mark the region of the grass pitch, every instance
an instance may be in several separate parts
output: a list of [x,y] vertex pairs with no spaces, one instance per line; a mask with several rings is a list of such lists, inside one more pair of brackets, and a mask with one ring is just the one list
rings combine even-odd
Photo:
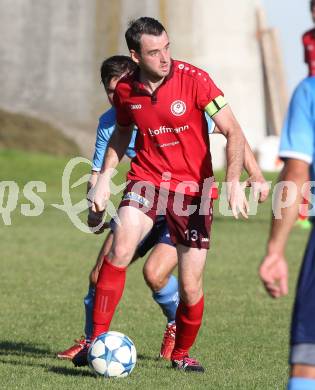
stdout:
[[[212,235],[212,248],[209,252],[204,281],[206,299],[204,320],[196,344],[190,353],[204,364],[206,371],[204,375],[187,375],[170,369],[169,363],[156,359],[159,349],[165,322],[160,310],[153,301],[142,277],[143,259],[131,266],[128,272],[126,289],[112,324],[111,329],[125,333],[134,341],[138,354],[138,361],[135,369],[129,378],[118,380],[95,379],[88,368],[75,368],[71,362],[57,360],[55,356],[57,351],[64,349],[72,344],[72,340],[83,333],[83,300],[88,284],[88,272],[93,265],[104,236],[88,235],[77,230],[72,224],[66,214],[52,207],[50,203],[61,203],[61,176],[67,160],[60,157],[3,150],[0,154],[0,180],[15,180],[20,188],[18,208],[12,213],[12,226],[6,226],[0,221],[1,264],[0,301],[0,389],[140,389],[252,389],[270,390],[285,388],[287,374],[288,332],[294,288],[298,270],[308,233],[298,229],[294,229],[287,251],[290,268],[290,296],[275,302],[267,297],[257,278],[257,268],[264,252],[266,238],[269,226],[270,200],[259,208],[258,215],[246,221],[221,216],[216,212]],[[30,203],[22,196],[23,185],[30,180],[40,180],[47,183],[47,192],[40,195],[45,203],[44,211],[40,217],[26,217],[21,214],[20,203]],[[84,198],[85,185],[74,190],[72,197],[74,203]],[[73,180],[89,172],[89,167],[82,165],[76,171]],[[121,169],[121,176],[126,170],[125,164]]]

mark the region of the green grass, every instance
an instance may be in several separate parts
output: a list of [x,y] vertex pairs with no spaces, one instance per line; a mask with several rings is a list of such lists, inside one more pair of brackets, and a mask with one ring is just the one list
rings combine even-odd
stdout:
[[[19,204],[27,202],[21,194],[24,184],[30,180],[41,180],[47,183],[47,192],[41,195],[45,202],[45,210],[40,217],[26,217],[21,214],[19,205],[12,215],[12,226],[5,226],[0,222],[1,263],[0,302],[0,387],[6,389],[99,389],[103,388],[114,389],[179,389],[259,389],[264,390],[285,388],[287,374],[288,332],[295,281],[307,235],[305,231],[294,229],[288,248],[288,257],[290,264],[290,296],[276,302],[267,297],[257,278],[257,267],[263,255],[269,222],[270,201],[260,207],[258,215],[247,221],[238,221],[216,214],[212,235],[212,248],[209,252],[204,281],[206,301],[204,321],[192,353],[205,365],[206,371],[205,375],[189,375],[171,370],[168,363],[156,360],[165,323],[160,310],[154,303],[142,277],[143,259],[129,268],[126,289],[112,324],[112,329],[126,333],[134,340],[138,354],[137,366],[130,377],[122,380],[109,380],[95,379],[87,368],[77,369],[69,362],[55,359],[56,352],[70,346],[73,339],[83,333],[83,308],[82,299],[88,286],[88,273],[94,262],[104,237],[85,234],[75,229],[64,213],[52,207],[50,203],[61,203],[61,174],[68,159],[41,154],[29,154],[12,151],[2,151],[0,155],[0,180],[15,180],[20,188]],[[85,186],[81,185],[72,194],[75,203],[84,197]],[[80,165],[74,174],[72,182],[89,171],[89,166]]]

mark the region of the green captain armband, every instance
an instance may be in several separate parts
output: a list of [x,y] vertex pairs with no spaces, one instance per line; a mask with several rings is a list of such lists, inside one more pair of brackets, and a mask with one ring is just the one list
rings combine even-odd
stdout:
[[205,107],[205,111],[209,114],[210,117],[212,117],[216,114],[224,107],[227,105],[227,102],[226,102],[224,97],[220,95],[213,100]]

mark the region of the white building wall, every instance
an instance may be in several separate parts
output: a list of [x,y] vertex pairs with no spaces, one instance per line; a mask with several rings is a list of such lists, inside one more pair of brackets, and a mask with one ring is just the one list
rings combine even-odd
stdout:
[[[243,129],[250,143],[255,150],[265,135],[265,117],[263,79],[259,48],[256,31],[255,0],[240,0],[236,1],[226,0],[199,0],[189,1],[175,0],[167,2],[168,28],[175,55],[207,70],[216,83],[223,91]],[[222,136],[212,136],[211,143],[214,167],[222,167],[225,163],[224,148],[225,142]]]
[[[110,55],[128,53],[124,39],[124,34],[129,20],[142,16],[152,16],[160,19],[165,25],[169,33],[174,58],[188,61],[207,70],[225,94],[253,147],[257,146],[265,133],[262,75],[258,43],[256,35],[255,0],[193,0],[55,0],[0,0],[0,106],[11,111],[30,113],[49,120],[61,126],[78,141],[87,154],[91,153],[97,118],[106,107],[104,92],[100,85],[99,67],[102,59]],[[215,167],[224,166],[224,142],[221,136],[213,136],[212,141],[213,158]]]

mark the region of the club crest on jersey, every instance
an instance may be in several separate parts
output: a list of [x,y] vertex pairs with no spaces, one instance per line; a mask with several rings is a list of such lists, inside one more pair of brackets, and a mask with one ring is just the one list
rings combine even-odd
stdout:
[[176,116],[179,116],[183,115],[186,111],[186,105],[183,101],[179,100],[175,100],[171,105],[171,110],[172,114]]

